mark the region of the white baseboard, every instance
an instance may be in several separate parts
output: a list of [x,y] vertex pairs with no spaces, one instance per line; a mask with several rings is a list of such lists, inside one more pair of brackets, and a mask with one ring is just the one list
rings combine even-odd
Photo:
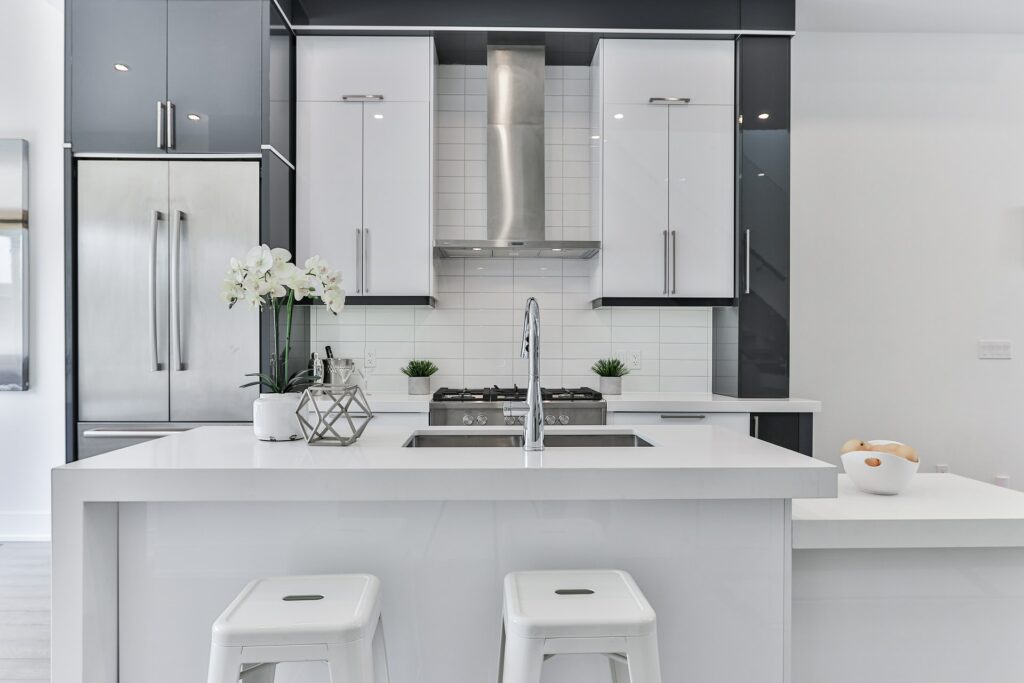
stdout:
[[51,532],[50,513],[12,512],[0,512],[0,542],[31,541],[50,541]]

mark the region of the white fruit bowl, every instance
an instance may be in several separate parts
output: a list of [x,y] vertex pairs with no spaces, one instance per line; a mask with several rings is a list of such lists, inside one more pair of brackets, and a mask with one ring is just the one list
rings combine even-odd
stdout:
[[[919,468],[920,462],[911,462],[902,457],[881,451],[851,451],[840,456],[845,471],[856,486],[864,492],[883,495],[897,495],[907,488]],[[885,440],[871,440],[868,444],[881,445],[900,443]],[[865,462],[871,458],[875,458],[881,463],[876,466],[870,466]]]

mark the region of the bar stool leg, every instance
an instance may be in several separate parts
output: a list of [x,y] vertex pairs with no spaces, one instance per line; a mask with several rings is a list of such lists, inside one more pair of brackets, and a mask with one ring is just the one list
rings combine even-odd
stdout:
[[372,656],[376,683],[389,683],[389,671],[387,663],[386,645],[383,628],[383,621],[379,616],[372,641]]
[[361,640],[348,643],[328,646],[327,660],[331,683],[368,683],[374,680],[374,671],[372,641]]
[[544,638],[523,638],[505,633],[505,651],[503,659],[503,683],[540,683],[541,677],[541,670],[544,659]]
[[208,673],[208,683],[238,683],[240,676],[242,663],[241,658],[241,648],[213,646],[210,652],[210,661]]
[[627,663],[626,662],[614,657],[609,657],[609,662],[611,673],[611,677],[612,683],[630,683],[630,675]]
[[656,632],[652,631],[649,635],[627,638],[627,661],[630,683],[661,683],[660,666]]
[[276,663],[264,663],[247,668],[243,668],[243,672],[239,679],[244,683],[274,683],[276,671]]

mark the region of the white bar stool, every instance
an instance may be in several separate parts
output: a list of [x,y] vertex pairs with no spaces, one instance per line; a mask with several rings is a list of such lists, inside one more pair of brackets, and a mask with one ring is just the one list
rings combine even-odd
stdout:
[[503,619],[499,665],[499,683],[540,683],[542,661],[559,654],[603,654],[609,658],[613,683],[661,683],[656,630],[656,615],[632,577],[626,572],[614,570],[512,572],[505,577]]
[[293,576],[257,579],[247,585],[217,619],[213,625],[208,683],[236,683],[242,678],[248,683],[272,683],[277,663],[287,662],[327,661],[332,683],[387,683],[388,675],[379,596],[380,581],[372,575],[322,575],[318,576]]

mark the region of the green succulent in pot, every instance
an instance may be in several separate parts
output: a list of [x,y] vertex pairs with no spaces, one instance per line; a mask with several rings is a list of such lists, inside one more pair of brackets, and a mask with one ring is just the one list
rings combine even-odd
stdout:
[[410,360],[407,365],[401,368],[401,372],[408,377],[408,391],[410,395],[424,395],[430,393],[430,377],[439,371],[439,369],[436,364],[429,360]]
[[629,374],[629,370],[623,361],[617,358],[600,359],[593,364],[591,370],[599,376],[599,386],[602,394],[611,395],[617,395],[621,394],[622,388],[622,377]]

